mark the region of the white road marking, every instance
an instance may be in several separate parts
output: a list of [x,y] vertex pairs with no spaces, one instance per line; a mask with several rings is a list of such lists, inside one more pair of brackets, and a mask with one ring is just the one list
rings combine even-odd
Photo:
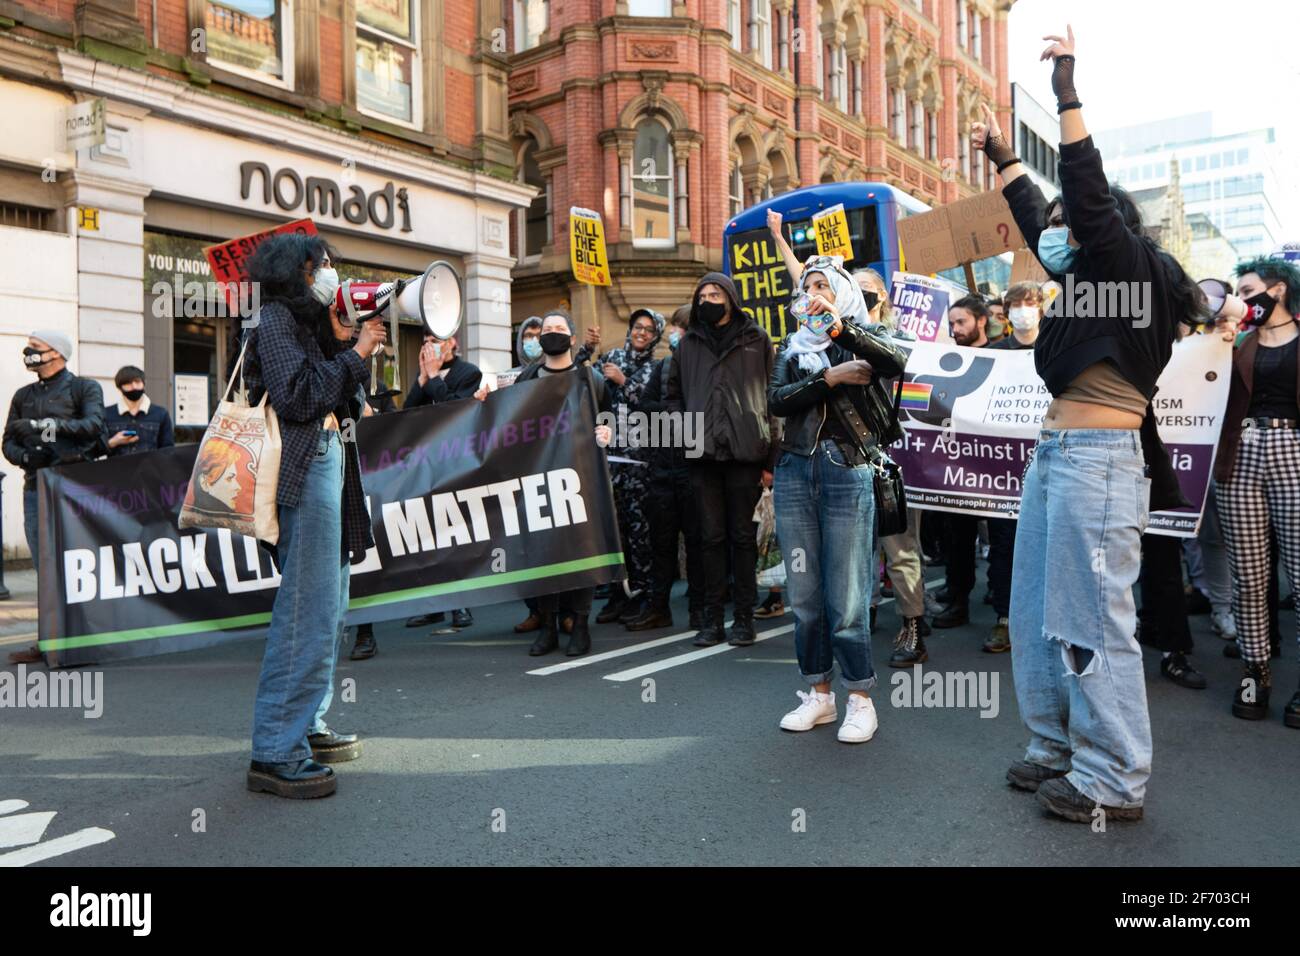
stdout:
[[115,838],[115,834],[107,829],[92,827],[46,842],[30,846],[23,849],[0,854],[0,867],[20,867],[69,853],[79,849],[103,843]]
[[[589,665],[622,657],[645,650],[651,649],[693,637],[697,634],[697,630],[686,631],[617,649],[574,659],[528,671],[528,675],[546,676]],[[723,627],[730,627],[733,621],[725,621]],[[791,613],[788,607],[784,613]]]
[[[682,654],[649,664],[603,676],[605,680],[624,682],[664,670],[737,649],[725,642],[714,646]],[[755,643],[794,631],[794,623],[757,633]]]

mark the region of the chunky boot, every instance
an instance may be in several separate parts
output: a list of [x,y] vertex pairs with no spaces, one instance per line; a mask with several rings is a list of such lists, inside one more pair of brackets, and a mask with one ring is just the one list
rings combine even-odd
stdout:
[[1232,708],[1233,715],[1242,719],[1253,720],[1263,719],[1267,714],[1271,685],[1271,671],[1267,661],[1259,663],[1248,662],[1234,697]]
[[656,606],[652,605],[641,615],[627,623],[627,629],[634,632],[673,626],[673,618],[670,609],[664,605]]
[[752,616],[742,616],[737,614],[728,633],[728,645],[739,647],[751,646],[756,642],[756,636]]
[[559,644],[558,631],[559,625],[557,613],[544,615],[545,624],[529,651],[529,656],[541,656],[549,653],[557,649]]
[[644,615],[648,606],[648,597],[642,592],[628,600],[618,618],[618,623],[626,626],[632,621]]
[[1300,729],[1300,690],[1297,690],[1283,711],[1283,721],[1285,726]]
[[626,608],[628,604],[628,598],[622,588],[621,583],[615,587],[609,600],[596,617],[596,622],[601,624],[616,621]]
[[892,667],[907,667],[927,661],[928,655],[924,639],[920,634],[918,623],[921,618],[905,618],[902,627],[895,639],[893,652],[887,664]]
[[575,657],[587,653],[591,648],[591,641],[589,631],[588,619],[586,614],[577,614],[574,618],[574,626],[565,651],[566,656]]
[[705,626],[700,629],[693,641],[693,645],[697,647],[709,647],[721,643],[727,638],[723,628],[722,615],[721,611],[709,611],[705,613]]
[[934,628],[945,629],[963,626],[969,623],[969,604],[965,601],[956,601],[944,607],[934,618],[932,624]]

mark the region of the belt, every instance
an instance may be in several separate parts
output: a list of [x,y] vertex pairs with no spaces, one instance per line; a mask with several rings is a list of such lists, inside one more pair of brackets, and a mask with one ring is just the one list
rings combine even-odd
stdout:
[[1300,424],[1294,419],[1256,417],[1242,419],[1243,428],[1251,427],[1273,429],[1295,429],[1300,428]]

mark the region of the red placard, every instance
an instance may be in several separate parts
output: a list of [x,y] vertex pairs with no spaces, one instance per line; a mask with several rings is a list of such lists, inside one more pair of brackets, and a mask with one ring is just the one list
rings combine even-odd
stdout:
[[273,228],[206,247],[203,251],[212,271],[214,281],[224,284],[228,304],[234,309],[238,306],[238,284],[249,280],[247,262],[260,244],[273,235],[296,233],[306,235],[318,235],[313,220],[306,218],[288,222]]

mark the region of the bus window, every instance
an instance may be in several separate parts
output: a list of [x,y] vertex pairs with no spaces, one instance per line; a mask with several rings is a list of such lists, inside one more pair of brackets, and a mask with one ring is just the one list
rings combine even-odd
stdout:
[[[879,226],[877,220],[876,205],[846,211],[846,218],[848,223],[854,258],[844,264],[849,270],[881,259]],[[797,260],[803,262],[818,252],[811,218],[792,221],[786,224],[786,235]]]

